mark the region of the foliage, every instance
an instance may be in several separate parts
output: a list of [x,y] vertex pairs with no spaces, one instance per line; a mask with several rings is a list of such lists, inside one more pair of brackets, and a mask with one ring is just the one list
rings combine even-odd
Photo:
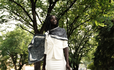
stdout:
[[92,42],[93,30],[91,24],[90,26],[86,25],[84,26],[80,26],[78,29],[80,30],[75,31],[71,38],[69,42],[70,44],[69,43],[70,51],[72,52],[69,53],[70,59],[70,64],[73,69],[74,70],[78,70],[76,69],[80,66],[79,65],[81,62],[82,57],[86,57],[85,56],[87,57],[87,53],[91,50],[92,50],[93,47],[94,49],[94,44],[96,44]]
[[95,67],[93,61],[92,63],[88,65],[88,69],[95,70]]
[[113,49],[114,51],[113,45],[113,41],[114,31],[113,33],[114,27],[114,21],[113,20],[114,18],[112,14],[114,14],[114,12],[112,12],[112,9],[114,9],[113,6],[114,4],[112,4],[112,7],[109,12],[108,12],[103,16],[99,17],[105,20],[102,20],[102,23],[106,26],[103,27],[99,26],[97,27],[98,29],[97,28],[98,34],[96,37],[96,41],[98,42],[98,46],[95,53],[94,54],[95,58],[94,56],[94,64],[96,68],[96,70],[101,70],[101,69],[105,70],[111,68],[109,67],[114,66],[113,63],[114,65],[114,57],[113,59],[114,55]]
[[107,27],[103,27],[103,29],[101,26],[100,31],[98,37],[97,35],[98,46],[94,55],[95,55],[94,62],[94,63],[97,68],[101,67],[100,68],[104,67],[102,68],[108,69],[111,65],[112,67],[112,65],[114,61],[114,57],[113,59],[114,54],[113,49],[114,51],[113,44],[113,37],[114,33],[113,35],[114,31],[113,33],[114,28],[114,24],[109,30],[110,25],[109,28],[107,24]]
[[[71,49],[70,52],[70,57],[71,59],[73,55],[74,56],[72,60],[74,60],[70,62],[74,64],[72,65],[79,64],[81,59],[82,53],[86,54],[89,50],[90,49],[89,38],[91,38],[92,33],[91,29],[85,28],[88,27],[90,25],[92,26],[94,21],[98,22],[97,21],[98,17],[102,16],[107,10],[108,12],[108,8],[110,8],[110,1],[108,0],[73,0],[1,0],[0,7],[0,9],[10,12],[9,13],[8,15],[4,15],[0,16],[1,20],[0,21],[3,23],[7,22],[8,20],[9,19],[20,21],[23,24],[18,24],[21,28],[31,33],[32,34],[40,33],[41,35],[45,30],[45,22],[46,18],[50,15],[56,15],[58,18],[59,23],[60,27],[64,27],[67,31],[68,38],[69,40],[69,44],[73,44],[73,46],[69,45]],[[96,24],[101,26],[104,24],[101,24],[100,22]],[[71,51],[75,51],[76,54],[77,52],[77,55],[76,55]],[[81,55],[78,60],[77,56],[79,56],[79,54]],[[4,19],[3,17],[7,17],[8,19]],[[83,33],[81,34],[77,34],[81,32]],[[83,51],[80,51],[82,50],[81,48],[82,46],[83,50]],[[32,29],[31,31],[28,29]],[[81,49],[78,51],[76,50]],[[77,58],[77,60],[75,59],[74,58]],[[75,65],[74,68],[76,68]],[[37,67],[39,66],[35,66]],[[35,68],[37,69],[39,68]]]
[[1,56],[0,59],[1,64],[0,67],[2,70],[6,70],[8,67],[8,66],[12,68],[13,66],[15,69],[16,70],[21,70],[21,69],[23,65],[28,63],[28,59],[27,61],[28,57],[28,53],[27,46],[29,44],[31,37],[32,36],[28,33],[24,31],[19,28],[17,28],[13,31],[5,33],[7,34],[2,34],[4,35],[0,37],[1,42],[0,45],[0,51],[1,49],[0,56]]
[[96,40],[95,39],[95,38],[97,34],[95,32],[94,34],[94,30],[93,32],[92,39],[91,37],[89,42],[92,47],[91,48],[85,55],[83,58],[82,56],[81,63],[85,65],[85,67],[90,69],[94,70],[94,67],[93,69],[94,65],[93,63],[94,61],[93,62],[94,54],[96,50],[98,44]]
[[108,69],[110,70],[114,70],[114,67],[112,66]]
[[[45,20],[50,14],[55,15],[59,18],[57,19],[60,20],[60,26],[64,26],[64,22],[66,21],[66,17],[69,21],[68,22],[69,28],[71,31],[72,32],[75,28],[76,30],[76,26],[73,26],[74,24],[77,25],[77,24],[81,25],[78,23],[82,22],[80,23],[86,22],[92,19],[95,19],[97,17],[103,15],[101,14],[108,10],[106,9],[110,7],[109,2],[109,0],[102,1],[98,0],[93,1],[91,0],[92,1],[83,0],[79,1],[81,0],[57,0],[53,1],[53,0],[52,1],[48,0],[50,1],[44,0],[37,0],[39,1],[35,0],[1,0],[0,7],[0,9],[4,10],[9,12],[9,15],[3,15],[1,17],[1,22],[5,22],[9,20],[4,18],[6,16],[7,16],[7,18],[19,21],[25,25],[26,26],[23,26],[20,24],[19,23],[20,27],[21,27],[29,32],[34,34],[36,32],[38,33],[44,31]],[[30,31],[26,28],[28,28],[34,30],[34,32],[32,31]],[[4,13],[4,12],[5,11],[1,12]],[[38,21],[39,19],[39,23]]]

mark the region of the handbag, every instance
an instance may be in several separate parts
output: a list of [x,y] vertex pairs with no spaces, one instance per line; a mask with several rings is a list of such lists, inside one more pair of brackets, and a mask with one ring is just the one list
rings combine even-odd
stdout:
[[42,61],[44,57],[44,53],[45,41],[45,35],[41,34],[38,34],[34,35],[34,36],[31,42],[28,46],[28,62],[29,64],[39,62],[37,61]]

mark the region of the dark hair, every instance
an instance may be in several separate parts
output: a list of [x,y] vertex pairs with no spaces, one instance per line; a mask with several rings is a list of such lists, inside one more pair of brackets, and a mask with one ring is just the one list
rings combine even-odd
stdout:
[[[46,29],[45,27],[46,31],[51,30],[51,21],[50,21],[52,17],[53,16],[55,15],[50,15],[50,16],[47,17],[46,22],[46,27],[45,25]],[[58,25],[58,20],[56,16],[55,16],[57,21],[57,23],[56,28]]]

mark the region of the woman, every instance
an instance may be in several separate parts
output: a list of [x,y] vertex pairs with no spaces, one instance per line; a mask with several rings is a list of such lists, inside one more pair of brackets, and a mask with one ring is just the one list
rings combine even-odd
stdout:
[[69,62],[68,57],[69,56],[68,53],[68,45],[67,41],[68,41],[65,29],[58,27],[58,22],[56,17],[52,15],[48,17],[46,22],[46,26],[47,30],[46,28],[47,32],[44,34],[46,34],[45,45],[44,60],[43,66],[43,70],[70,70]]

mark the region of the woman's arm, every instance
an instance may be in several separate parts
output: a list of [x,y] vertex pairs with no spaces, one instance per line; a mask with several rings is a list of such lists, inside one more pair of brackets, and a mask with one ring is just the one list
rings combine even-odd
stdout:
[[44,59],[43,66],[42,70],[45,70],[46,60],[46,54],[44,54]]
[[65,58],[66,62],[66,68],[69,70],[70,70],[69,61],[69,57],[68,59],[69,55],[69,51],[68,47],[67,47],[63,49],[64,51]]

